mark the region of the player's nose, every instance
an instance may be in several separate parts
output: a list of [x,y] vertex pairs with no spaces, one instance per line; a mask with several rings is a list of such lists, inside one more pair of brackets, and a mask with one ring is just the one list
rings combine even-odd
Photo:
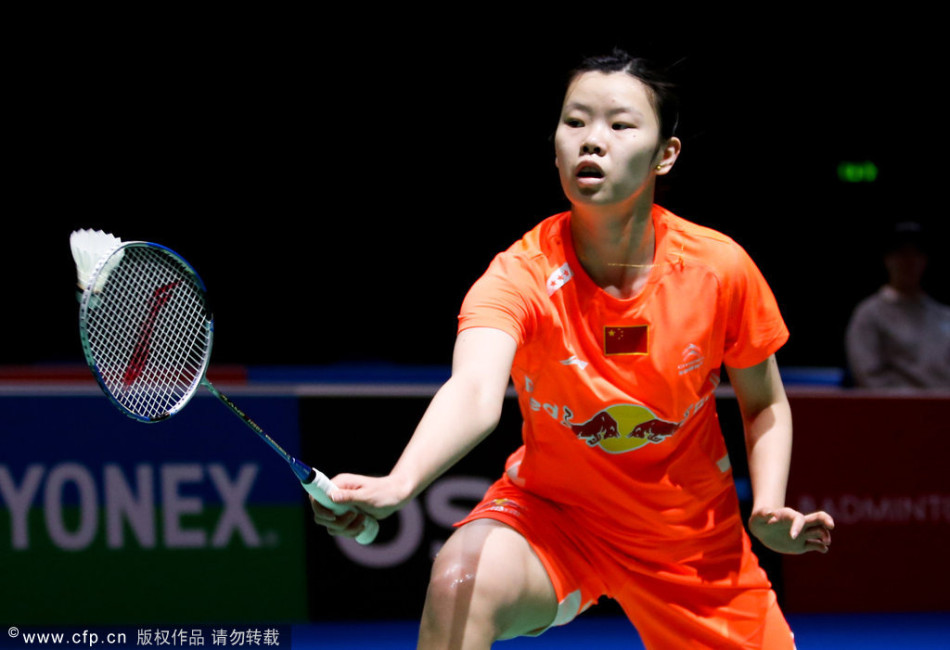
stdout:
[[581,153],[591,155],[600,155],[604,153],[605,149],[605,141],[599,129],[592,127],[585,132],[581,144]]
[[581,152],[584,154],[593,154],[598,155],[603,153],[603,148],[601,144],[597,142],[591,141],[585,141],[581,148]]

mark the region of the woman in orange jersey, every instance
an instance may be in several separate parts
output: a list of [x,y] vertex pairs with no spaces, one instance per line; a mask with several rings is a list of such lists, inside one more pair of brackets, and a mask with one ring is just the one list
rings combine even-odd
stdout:
[[[767,578],[757,563],[740,516],[729,460],[716,417],[713,394],[725,364],[744,419],[754,502],[748,529],[768,547],[783,553],[827,552],[833,523],[826,513],[802,514],[784,506],[791,445],[791,414],[773,354],[789,336],[770,289],[749,256],[729,237],[679,218],[653,202],[656,177],[669,173],[681,151],[669,89],[639,60],[618,52],[585,61],[570,80],[555,137],[556,163],[571,210],[546,219],[500,255],[470,290],[462,306],[451,379],[438,391],[400,459],[387,477],[339,475],[333,499],[383,518],[408,502],[491,432],[498,422],[509,376],[517,389],[523,420],[523,446],[509,459],[504,473],[446,543],[434,563],[420,631],[420,648],[487,648],[496,639],[533,634],[569,621],[604,595],[617,599],[649,648],[793,648],[792,637]],[[314,518],[335,534],[356,535],[363,515],[335,516],[314,503]]]

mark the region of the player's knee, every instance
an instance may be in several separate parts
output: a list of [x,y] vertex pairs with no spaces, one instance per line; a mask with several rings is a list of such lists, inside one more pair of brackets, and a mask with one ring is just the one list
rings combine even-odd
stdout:
[[461,529],[447,541],[436,558],[431,573],[424,613],[424,626],[456,634],[463,630],[466,637],[474,636],[495,639],[517,635],[546,626],[554,616],[556,605],[554,592],[546,573],[521,536],[511,529],[500,524],[475,522]]
[[426,599],[426,608],[430,614],[438,617],[444,621],[465,620],[483,629],[495,631],[499,615],[512,586],[504,577],[498,575],[495,564],[485,553],[484,539],[463,535],[447,543],[436,557],[432,569]]
[[475,579],[478,568],[478,558],[465,553],[452,552],[450,548],[444,548],[436,558],[432,568],[427,594],[427,600],[443,609],[447,607],[454,607],[461,602],[470,601],[473,595],[475,587]]
[[446,553],[444,548],[435,561],[430,577],[423,614],[420,639],[427,641],[419,647],[461,647],[460,639],[476,636],[492,641],[496,636],[491,615],[486,616],[482,599],[475,595],[478,559],[464,554]]

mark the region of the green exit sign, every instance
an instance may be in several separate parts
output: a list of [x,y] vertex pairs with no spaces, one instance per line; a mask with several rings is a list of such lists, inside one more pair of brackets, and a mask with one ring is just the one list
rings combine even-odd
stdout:
[[845,161],[840,163],[837,168],[838,177],[841,182],[850,183],[872,183],[877,179],[878,173],[878,168],[873,162],[869,161],[856,162],[852,161]]

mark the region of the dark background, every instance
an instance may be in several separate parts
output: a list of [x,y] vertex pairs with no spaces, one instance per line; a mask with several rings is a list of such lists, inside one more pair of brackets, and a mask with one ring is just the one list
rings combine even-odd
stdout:
[[[8,290],[2,315],[3,364],[81,362],[68,235],[76,227],[104,228],[128,240],[153,240],[177,250],[197,268],[208,285],[216,314],[216,363],[321,364],[348,362],[448,364],[460,299],[493,257],[541,219],[565,208],[553,162],[553,134],[567,70],[584,54],[603,52],[616,44],[670,66],[683,98],[683,152],[659,201],[682,216],[728,233],[747,248],[772,285],[793,335],[779,357],[785,365],[842,366],[844,329],[852,307],[884,281],[877,245],[887,223],[899,219],[925,219],[935,244],[929,278],[932,294],[948,303],[944,205],[946,130],[943,125],[945,53],[926,16],[886,16],[875,24],[808,22],[750,15],[743,22],[643,23],[592,6],[553,16],[557,29],[453,9],[453,15],[416,15],[406,8],[363,16],[317,15],[64,15],[32,17],[15,24],[7,92],[7,192],[3,230],[8,262]],[[836,177],[839,162],[868,160],[880,169],[876,183],[845,185]]]

